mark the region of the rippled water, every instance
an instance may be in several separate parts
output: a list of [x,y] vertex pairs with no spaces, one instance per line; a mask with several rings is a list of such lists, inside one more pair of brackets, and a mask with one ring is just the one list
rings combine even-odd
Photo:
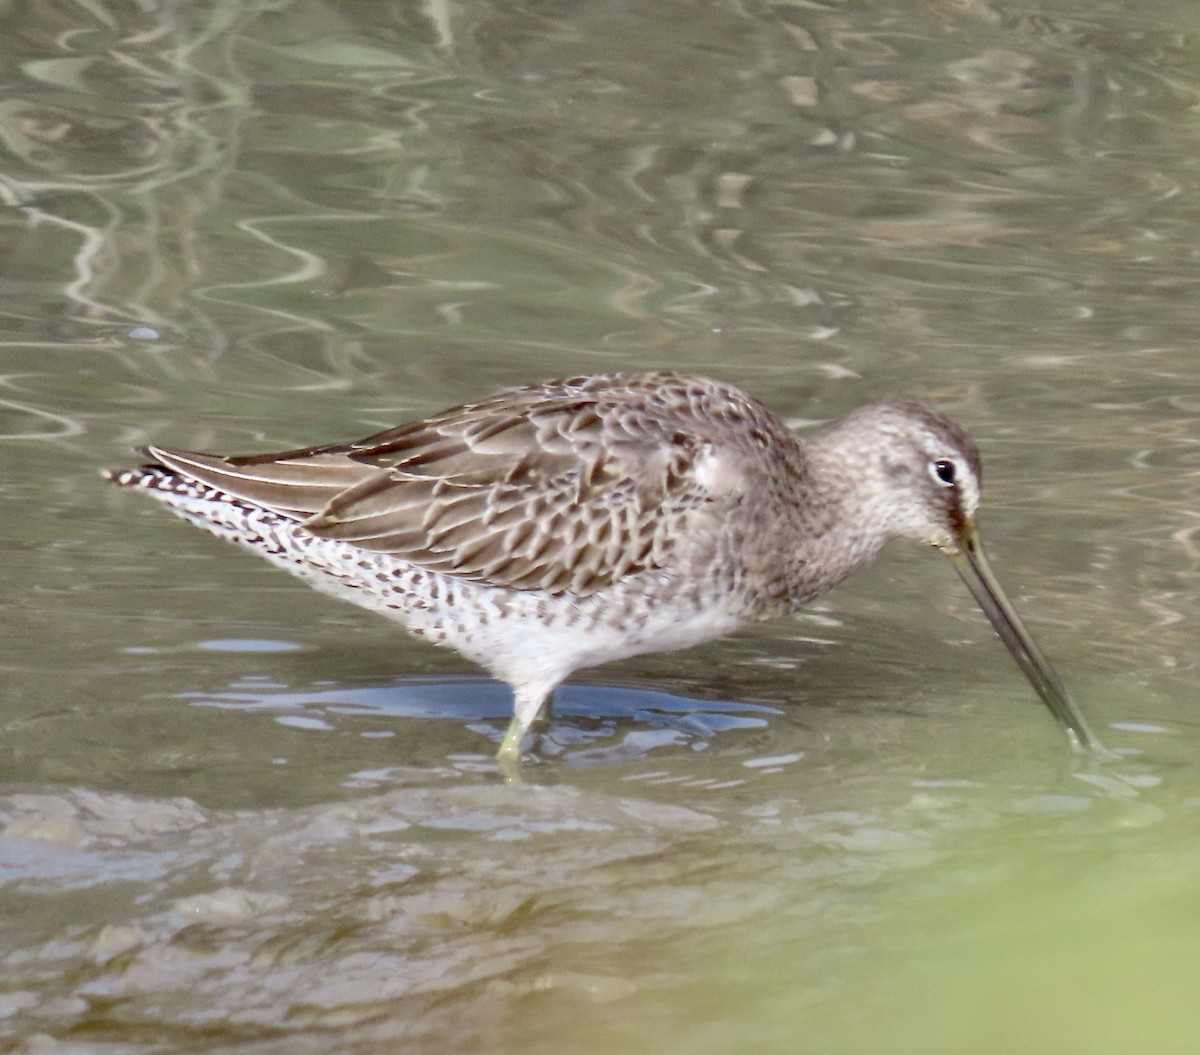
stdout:
[[[26,5],[0,13],[7,85],[0,111],[0,474],[3,619],[0,623],[0,1047],[20,1052],[732,1052],[1190,1052],[1195,1048],[1200,726],[1200,374],[1195,367],[1200,18],[1191,2],[967,3],[264,3]],[[800,427],[885,395],[933,400],[973,430],[988,466],[983,531],[1002,579],[1118,761],[1076,759],[943,561],[899,545],[871,570],[800,615],[704,647],[582,673],[564,690],[522,787],[501,784],[490,759],[507,720],[507,696],[454,656],[409,640],[383,621],[323,598],[98,479],[142,442],[245,452],[353,437],[516,380],[649,365],[704,371],[742,385]]]

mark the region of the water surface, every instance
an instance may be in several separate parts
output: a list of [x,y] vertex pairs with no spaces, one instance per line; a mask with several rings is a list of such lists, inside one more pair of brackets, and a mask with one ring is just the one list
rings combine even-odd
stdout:
[[[732,1052],[1192,1052],[1196,1039],[1200,635],[1200,390],[1194,358],[1200,84],[1192,3],[778,4],[230,3],[26,6],[0,16],[8,89],[0,112],[1,578],[0,1033],[5,1050],[36,1052]],[[490,759],[508,718],[503,688],[373,616],[332,602],[98,479],[142,442],[246,452],[351,437],[532,377],[663,366],[706,372],[746,387],[800,429],[883,396],[931,400],[972,429],[987,466],[983,529],[997,572],[1117,760],[1101,764],[1074,756],[943,560],[907,546],[803,613],[685,653],[642,657],[578,676],[565,690],[523,787],[501,784]]]

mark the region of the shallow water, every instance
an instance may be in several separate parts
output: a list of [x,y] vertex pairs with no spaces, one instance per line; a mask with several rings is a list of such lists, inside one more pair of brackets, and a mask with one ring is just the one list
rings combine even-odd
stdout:
[[[1200,382],[1194,362],[1200,21],[1191,3],[793,4],[445,4],[221,3],[180,7],[28,6],[0,15],[9,88],[0,111],[0,426],[4,616],[0,629],[0,1046],[18,1052],[730,1051],[1193,1052],[1197,1035],[1199,853]],[[338,605],[98,480],[141,442],[244,451],[347,438],[528,378],[650,365],[705,371],[748,388],[799,427],[890,395],[933,400],[973,430],[988,466],[982,530],[999,575],[1117,761],[1075,757],[942,559],[904,546],[806,612],[704,647],[583,672],[564,689],[521,787],[499,782],[491,758],[508,717],[505,690],[369,614]]]

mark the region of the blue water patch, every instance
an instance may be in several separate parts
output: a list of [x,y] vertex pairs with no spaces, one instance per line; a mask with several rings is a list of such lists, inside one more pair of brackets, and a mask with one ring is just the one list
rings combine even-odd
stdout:
[[[207,694],[184,692],[183,697],[212,706],[274,710],[317,707],[338,714],[385,714],[401,717],[439,717],[461,720],[495,719],[512,717],[512,693],[505,684],[481,678],[414,678],[383,686],[322,688],[314,691],[297,691],[244,677],[230,691]],[[611,718],[666,718],[701,719],[709,729],[764,725],[766,717],[782,713],[779,709],[757,704],[723,700],[704,700],[653,690],[628,687],[566,684],[555,693],[553,710],[556,717]]]
[[[344,686],[296,689],[258,678],[241,678],[225,691],[211,693],[189,692],[180,695],[196,705],[232,710],[276,712],[286,724],[317,730],[334,728],[336,716],[455,720],[482,732],[500,734],[512,716],[512,696],[507,686],[485,678],[411,678],[381,686]],[[672,742],[705,741],[726,730],[763,728],[780,710],[758,704],[724,700],[705,700],[637,687],[567,684],[555,694],[551,717],[555,738],[561,745],[580,744],[613,736],[619,724],[643,728],[648,735],[663,734]],[[377,728],[371,735],[383,735]]]
[[199,642],[197,647],[203,650],[225,652],[256,653],[283,652],[300,650],[301,646],[293,642],[264,639],[213,639]]

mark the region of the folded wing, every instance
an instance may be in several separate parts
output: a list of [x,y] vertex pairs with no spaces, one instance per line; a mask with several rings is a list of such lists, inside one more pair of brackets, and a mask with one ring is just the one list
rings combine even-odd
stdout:
[[729,483],[730,475],[713,471],[718,454],[706,440],[685,428],[655,425],[633,404],[606,399],[603,393],[533,387],[514,390],[352,443],[273,454],[229,458],[157,448],[147,451],[165,466],[234,497],[298,520],[316,536],[345,542],[478,583],[509,588],[590,595],[633,573],[669,567],[675,547],[694,544],[708,526],[715,479]]

